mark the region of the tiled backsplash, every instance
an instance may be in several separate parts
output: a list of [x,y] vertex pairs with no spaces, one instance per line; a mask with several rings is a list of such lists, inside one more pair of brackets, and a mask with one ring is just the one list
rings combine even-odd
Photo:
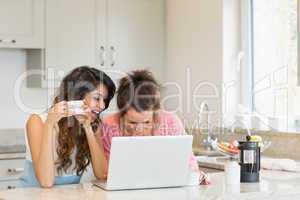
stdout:
[[[259,132],[255,134],[262,136],[263,140],[272,142],[271,146],[262,154],[270,157],[281,158],[289,158],[297,160],[300,160],[300,134],[290,133],[283,133],[263,132]],[[25,144],[24,129],[0,129],[0,153],[25,152]],[[217,135],[219,141],[244,140],[246,135],[245,131],[238,131],[238,133],[231,133],[227,131],[224,131],[225,133]],[[195,129],[191,130],[187,130],[188,133],[194,135],[194,142],[193,146],[197,148],[201,148],[203,139],[204,139],[208,136]]]
[[1,129],[0,132],[0,153],[10,153],[21,152],[25,152],[25,139],[24,130],[22,129]]
[[[279,158],[288,158],[300,161],[300,134],[292,133],[285,133],[263,132],[256,132],[255,135],[260,135],[263,139],[265,141],[270,141],[272,142],[270,147],[263,152],[263,155],[270,157]],[[218,140],[221,141],[227,141],[229,142],[233,140],[245,140],[246,135],[245,131],[239,131],[236,133],[231,133],[227,131],[223,131],[225,132],[221,134],[217,134]],[[194,135],[194,142],[193,146],[196,148],[201,148],[203,139],[205,139],[208,135],[201,133],[199,130],[196,129],[192,130],[187,130],[188,133]]]

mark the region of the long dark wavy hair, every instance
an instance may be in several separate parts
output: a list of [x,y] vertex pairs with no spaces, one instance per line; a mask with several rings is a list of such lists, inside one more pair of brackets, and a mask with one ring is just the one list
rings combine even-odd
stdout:
[[[81,127],[77,119],[74,116],[62,118],[58,123],[59,132],[58,135],[58,145],[56,150],[58,158],[55,162],[56,166],[57,166],[56,170],[60,175],[64,170],[65,174],[69,168],[72,164],[71,156],[75,149],[76,153],[75,160],[76,164],[73,170],[76,170],[77,175],[81,176],[91,161],[91,157],[89,148],[85,133],[84,127]],[[85,95],[90,92],[96,89],[100,83],[107,87],[108,92],[108,96],[105,100],[105,110],[108,106],[115,93],[116,88],[114,83],[108,75],[101,71],[97,69],[86,66],[82,66],[75,69],[65,76],[62,81],[59,88],[58,93],[54,100],[54,104],[62,101],[79,100],[84,99]],[[91,124],[94,132],[97,130],[100,123],[100,119],[99,117]]]

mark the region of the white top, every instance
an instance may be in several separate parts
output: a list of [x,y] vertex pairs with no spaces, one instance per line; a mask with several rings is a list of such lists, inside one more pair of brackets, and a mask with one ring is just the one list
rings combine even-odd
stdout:
[[[54,138],[55,138],[53,141],[53,152],[54,160],[55,162],[58,158],[57,152],[56,151],[58,144],[58,138],[59,128],[57,124],[56,124],[53,130]],[[68,174],[68,175],[72,174],[76,174],[76,170],[72,170],[75,166],[75,162],[76,150],[74,150],[71,156],[72,161],[72,165],[69,168],[66,174],[64,171],[62,175]],[[32,161],[31,153],[27,137],[27,133],[25,128],[25,132],[26,150],[26,160]],[[47,113],[41,113],[43,114],[38,114],[44,124],[47,118]],[[56,176],[58,175],[56,170],[55,169]]]

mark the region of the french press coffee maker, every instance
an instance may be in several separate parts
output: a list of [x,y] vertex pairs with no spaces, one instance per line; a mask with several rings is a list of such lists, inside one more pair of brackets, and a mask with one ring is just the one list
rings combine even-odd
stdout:
[[240,157],[240,181],[241,183],[250,182],[259,182],[260,178],[260,148],[258,142],[254,142],[250,141],[247,136],[247,141],[240,141],[239,143]]

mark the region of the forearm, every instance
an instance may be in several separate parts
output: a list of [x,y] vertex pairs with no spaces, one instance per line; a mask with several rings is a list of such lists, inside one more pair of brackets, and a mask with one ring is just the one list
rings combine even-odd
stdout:
[[85,128],[86,132],[86,136],[87,138],[90,151],[91,155],[93,171],[96,178],[99,179],[106,179],[107,175],[108,168],[108,164],[106,159],[102,143],[102,141],[97,140],[96,136],[95,136],[91,127],[90,126]]
[[42,141],[41,142],[40,152],[38,158],[38,159],[35,164],[35,171],[37,178],[37,179],[42,187],[50,187],[53,185],[54,179],[54,168],[53,147],[53,133],[52,133],[54,125],[46,121],[46,123],[44,124]]

